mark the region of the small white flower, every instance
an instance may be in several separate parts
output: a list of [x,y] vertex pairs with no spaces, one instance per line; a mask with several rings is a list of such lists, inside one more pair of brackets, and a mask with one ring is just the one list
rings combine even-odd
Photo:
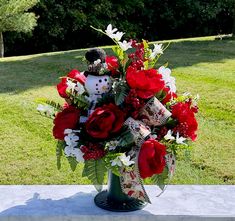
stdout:
[[150,59],[154,59],[158,54],[163,54],[162,44],[154,44],[154,48],[151,54],[150,55]]
[[115,41],[120,41],[122,37],[125,33],[121,32],[116,32],[118,33],[113,34],[113,39],[117,40]]
[[77,85],[77,84],[68,79],[67,80],[67,84],[66,82],[67,86],[67,89],[66,90],[70,91],[71,89],[72,93],[73,93],[75,89],[75,88]]
[[129,166],[135,163],[135,162],[130,160],[130,156],[126,156],[124,152],[120,157],[119,155],[119,158],[123,164],[123,165],[128,166]]
[[169,87],[170,91],[170,92],[175,93],[176,93],[176,89],[175,78],[171,76],[169,75],[171,75],[171,71],[170,69],[163,66],[161,66],[158,70],[159,74],[161,74],[166,86]]
[[117,157],[113,160],[111,160],[111,166],[116,166],[116,165],[120,167],[122,166],[122,162],[120,161],[119,157]]
[[51,106],[47,105],[39,104],[37,108],[38,111],[46,114],[49,116],[53,115],[54,114],[54,110]]
[[98,59],[94,61],[94,65],[97,66],[100,62],[101,64],[101,59]]
[[177,131],[176,138],[176,142],[177,144],[181,144],[188,145],[183,142],[187,139],[183,137],[179,137],[179,133]]
[[119,142],[117,141],[111,141],[106,144],[111,152],[112,149],[113,150],[115,150]]
[[175,140],[175,138],[176,137],[172,136],[172,131],[170,130],[169,129],[167,133],[164,137],[164,139],[167,140]]
[[70,147],[71,146],[66,146],[64,152],[67,157],[71,156],[72,157],[76,157],[76,161],[79,162],[84,162],[84,158],[83,157],[84,153],[78,148]]
[[124,40],[125,41],[121,42],[119,41],[118,43],[122,50],[125,51],[129,49],[130,48],[132,48],[131,45],[133,43],[129,42],[128,42]]
[[109,24],[106,29],[105,31],[107,35],[111,38],[113,38],[114,34],[117,30],[117,28],[112,29],[112,25],[110,24]]
[[69,134],[73,132],[73,130],[71,129],[65,129],[64,132],[64,134]]
[[79,139],[80,138],[73,133],[69,133],[68,135],[64,137],[64,139],[67,145],[71,147],[73,147],[77,146],[78,143],[77,142]]
[[77,82],[75,87],[74,90],[80,94],[83,94],[85,91],[84,87],[81,83]]

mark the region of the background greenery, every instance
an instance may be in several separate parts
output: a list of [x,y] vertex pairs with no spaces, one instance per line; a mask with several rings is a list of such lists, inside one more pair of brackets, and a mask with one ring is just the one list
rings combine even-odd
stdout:
[[163,0],[93,0],[89,1],[85,0],[65,0],[61,1],[55,0],[41,0],[31,11],[36,13],[38,20],[38,25],[31,34],[9,32],[5,34],[6,56],[12,55],[29,54],[33,54],[43,52],[74,49],[78,48],[95,46],[98,41],[100,45],[105,45],[113,43],[109,39],[99,35],[89,27],[91,25],[103,29],[110,23],[120,30],[126,31],[126,38],[147,39],[151,41],[162,39],[170,39],[186,37],[214,35],[224,33],[231,33],[234,13],[234,0]]
[[[55,151],[56,143],[51,132],[53,124],[51,120],[39,115],[36,110],[35,98],[44,97],[62,102],[57,93],[55,86],[59,81],[59,77],[65,74],[67,69],[76,68],[84,71],[87,67],[81,60],[85,53],[85,49],[71,51],[24,56],[0,59],[0,141],[0,184],[84,184],[89,183],[87,179],[81,177],[81,164],[75,172],[71,171],[65,158],[61,170],[57,172]],[[235,140],[235,83],[234,79],[235,69],[235,41],[229,40],[217,40],[213,37],[200,38],[174,41],[161,58],[159,65],[169,61],[169,65],[173,70],[173,74],[177,79],[177,85],[180,92],[190,91],[194,94],[200,93],[201,99],[199,103],[200,111],[198,117],[199,122],[198,141],[193,145],[192,162],[179,159],[175,176],[172,182],[176,184],[235,184],[235,150],[234,146]],[[107,53],[111,52],[110,48],[106,48]]]

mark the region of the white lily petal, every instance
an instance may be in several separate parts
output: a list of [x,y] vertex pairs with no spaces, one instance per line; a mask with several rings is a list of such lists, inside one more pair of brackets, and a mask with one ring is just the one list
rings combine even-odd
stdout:
[[125,41],[121,42],[119,41],[118,43],[122,50],[125,51],[129,49],[130,48],[132,48],[131,44],[133,43],[129,42],[128,42],[124,40]]

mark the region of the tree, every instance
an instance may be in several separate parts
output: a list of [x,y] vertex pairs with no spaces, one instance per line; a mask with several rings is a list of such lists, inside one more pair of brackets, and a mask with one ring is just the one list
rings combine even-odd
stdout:
[[4,48],[3,33],[7,31],[26,32],[32,31],[35,26],[36,26],[37,18],[34,13],[30,12],[28,12],[29,9],[38,3],[38,0],[0,0],[0,57],[4,57]]

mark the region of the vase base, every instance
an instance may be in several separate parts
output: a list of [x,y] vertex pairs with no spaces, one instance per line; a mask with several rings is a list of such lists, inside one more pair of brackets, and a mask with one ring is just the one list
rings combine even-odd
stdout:
[[147,205],[147,203],[134,198],[131,198],[126,201],[123,202],[110,200],[108,198],[108,192],[106,191],[102,191],[95,196],[94,201],[97,206],[103,209],[111,211],[120,212],[125,212],[139,210],[143,208]]

